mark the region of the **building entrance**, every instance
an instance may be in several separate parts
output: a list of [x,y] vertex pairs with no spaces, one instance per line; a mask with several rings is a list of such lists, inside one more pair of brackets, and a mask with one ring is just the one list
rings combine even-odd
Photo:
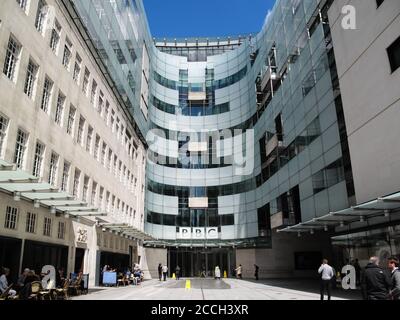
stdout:
[[188,249],[184,248],[172,249],[172,248],[168,250],[168,264],[170,277],[175,271],[178,264],[180,268],[180,277],[214,277],[214,271],[216,266],[219,266],[221,273],[222,278],[225,270],[228,277],[231,276],[235,263],[235,253],[233,249],[229,248],[214,248],[210,249],[200,248],[196,248]]

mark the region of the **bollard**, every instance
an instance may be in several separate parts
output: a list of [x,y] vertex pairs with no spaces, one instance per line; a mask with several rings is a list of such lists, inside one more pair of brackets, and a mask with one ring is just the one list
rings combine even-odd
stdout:
[[227,278],[227,271],[225,269],[224,274],[224,278]]
[[190,290],[191,288],[191,281],[190,280],[186,280],[185,290],[186,288],[186,290]]
[[176,276],[174,272],[172,275],[172,279],[176,279]]

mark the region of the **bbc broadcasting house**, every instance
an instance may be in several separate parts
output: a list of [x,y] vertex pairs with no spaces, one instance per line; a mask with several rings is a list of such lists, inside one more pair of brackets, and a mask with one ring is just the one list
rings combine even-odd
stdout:
[[[245,278],[254,276],[254,264],[260,266],[260,278],[313,276],[323,256],[337,268],[357,257],[363,267],[372,254],[383,258],[400,253],[400,2],[396,0],[277,0],[261,31],[251,35],[221,38],[153,39],[150,33],[142,0],[6,0],[0,2],[0,248],[0,265],[10,268],[14,279],[26,267],[39,272],[43,265],[62,267],[68,272],[88,272],[90,286],[98,284],[102,267],[107,264],[121,270],[138,262],[148,278],[156,278],[158,263],[167,263],[171,272],[179,264],[183,277],[195,277],[204,272],[211,277],[216,264],[231,277],[232,269],[242,264]],[[353,6],[356,14],[356,29],[348,29],[342,9],[345,5]]]

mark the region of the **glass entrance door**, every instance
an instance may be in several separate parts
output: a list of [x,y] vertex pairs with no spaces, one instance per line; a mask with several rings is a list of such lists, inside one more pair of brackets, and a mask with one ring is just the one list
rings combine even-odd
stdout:
[[229,277],[231,271],[234,267],[234,250],[230,248],[206,249],[202,248],[184,249],[186,248],[171,249],[168,252],[170,276],[175,272],[177,266],[179,265],[181,271],[180,272],[181,277],[214,277],[214,271],[216,266],[219,266],[222,274],[223,275],[225,270]]

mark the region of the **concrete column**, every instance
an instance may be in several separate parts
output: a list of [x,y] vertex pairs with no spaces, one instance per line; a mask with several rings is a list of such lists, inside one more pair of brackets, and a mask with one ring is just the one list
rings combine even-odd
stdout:
[[25,243],[25,239],[22,239],[21,246],[20,257],[18,274],[21,274],[22,272],[22,268],[23,268],[25,267],[21,264],[23,264],[24,248]]

